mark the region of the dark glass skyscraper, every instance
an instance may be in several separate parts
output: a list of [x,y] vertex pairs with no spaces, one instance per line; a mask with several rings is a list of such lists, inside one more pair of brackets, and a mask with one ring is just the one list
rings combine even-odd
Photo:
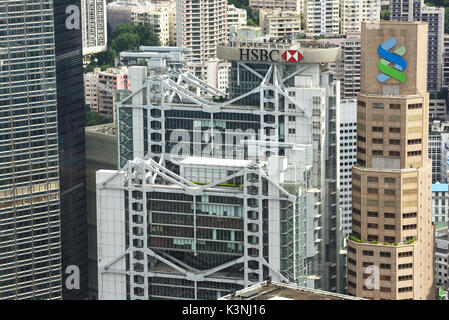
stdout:
[[2,1],[0,3],[0,299],[60,299],[62,290],[61,275],[60,187],[58,149],[58,131],[53,4],[53,0],[37,0],[33,1],[17,0]]
[[[54,6],[56,65],[57,101],[58,114],[59,156],[61,207],[61,228],[63,280],[68,276],[64,272],[69,265],[77,265],[80,270],[80,290],[68,290],[63,285],[63,299],[86,299],[88,294],[87,224],[86,180],[85,145],[85,131],[84,98],[82,52],[82,37],[81,24],[77,25],[76,15],[80,13],[81,5],[80,0],[56,0]],[[68,10],[69,6],[77,7],[78,11]]]

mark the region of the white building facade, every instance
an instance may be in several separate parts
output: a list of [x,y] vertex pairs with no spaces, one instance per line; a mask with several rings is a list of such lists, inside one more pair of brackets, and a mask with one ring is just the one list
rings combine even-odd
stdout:
[[340,0],[304,0],[304,11],[305,27],[305,31],[318,35],[327,34],[339,34],[340,20]]
[[341,33],[344,34],[351,31],[360,32],[361,28],[361,22],[376,22],[380,21],[380,15],[381,7],[380,0],[341,0]]
[[106,0],[81,0],[82,25],[83,55],[88,55],[106,51],[107,47],[107,29]]
[[356,164],[357,122],[357,113],[356,100],[342,100],[340,110],[340,163],[340,220],[341,225],[340,227],[345,238],[351,234],[352,230],[352,167]]
[[[218,58],[231,61],[230,91],[227,100],[209,100],[187,89],[195,85],[201,91],[220,97],[227,95],[223,92],[183,70],[176,48],[162,48],[165,52],[162,61],[153,52],[123,53],[122,58],[147,59],[149,67],[129,67],[129,73],[133,93],[118,104],[120,151],[120,166],[125,166],[132,158],[153,159],[168,169],[180,175],[178,153],[185,152],[185,156],[197,155],[218,157],[251,159],[258,158],[268,159],[272,156],[286,156],[291,145],[312,145],[313,151],[311,173],[312,189],[320,204],[309,209],[321,217],[321,222],[306,233],[316,245],[304,256],[307,276],[302,280],[304,285],[336,291],[339,283],[337,260],[338,252],[331,247],[336,243],[339,200],[339,145],[339,83],[335,80],[326,65],[340,57],[339,47],[317,48],[303,48],[290,44],[268,48],[266,54],[278,61],[255,62],[244,55],[239,57],[240,49],[246,50],[246,44],[235,44],[228,46],[220,46]],[[180,137],[187,145],[179,147]],[[262,49],[253,43],[255,51]],[[299,50],[303,58],[299,58]]]

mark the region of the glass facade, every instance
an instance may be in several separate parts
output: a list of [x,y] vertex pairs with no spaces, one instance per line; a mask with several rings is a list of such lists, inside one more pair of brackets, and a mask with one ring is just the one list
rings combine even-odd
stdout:
[[[62,263],[63,270],[72,265],[76,265],[80,271],[80,290],[63,290],[63,299],[86,299],[88,294],[88,275],[87,266],[88,262],[87,235],[86,171],[85,148],[85,116],[82,55],[82,34],[81,27],[77,27],[75,19],[73,28],[68,28],[67,23],[72,17],[66,11],[69,6],[74,6],[80,9],[81,5],[80,0],[60,0],[54,1],[55,36],[56,64],[59,153],[61,204]],[[75,11],[73,15],[80,13]]]
[[58,160],[58,125],[53,7],[53,0],[20,1],[2,1],[0,8],[0,232],[0,299],[61,299],[61,261],[60,226],[60,186]]

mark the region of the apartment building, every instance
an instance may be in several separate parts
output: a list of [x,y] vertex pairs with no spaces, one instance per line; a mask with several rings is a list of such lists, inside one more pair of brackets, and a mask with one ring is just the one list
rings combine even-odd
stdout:
[[207,75],[206,73],[207,80],[206,82],[210,85],[216,88],[222,92],[227,94],[229,87],[229,77],[231,64],[228,62],[222,61],[216,57],[215,59],[211,59],[207,61]]
[[200,2],[192,0],[178,0],[176,12],[176,46],[188,48],[192,51],[188,56],[189,64],[189,70],[196,76],[204,80],[206,79],[206,61],[217,57],[217,44],[224,43],[228,40],[227,12],[228,4],[226,0],[207,0]]
[[292,11],[273,10],[270,12],[265,12],[260,14],[261,18],[260,22],[262,29],[263,34],[273,39],[278,39],[287,38],[299,34],[301,30],[301,17],[299,13]]
[[376,22],[380,21],[380,15],[381,7],[380,0],[341,0],[341,33],[344,34],[351,31],[354,32],[360,32],[362,22]]
[[81,3],[82,22],[83,34],[83,55],[88,55],[106,51],[107,47],[107,31],[106,0],[82,0]]
[[439,92],[442,86],[443,62],[444,40],[444,25],[445,13],[444,8],[433,7],[425,5],[424,0],[390,0],[390,14],[391,20],[398,21],[421,21],[429,23],[428,36],[428,53],[427,57],[428,61],[427,74],[427,88],[429,92]]
[[431,120],[435,118],[444,118],[446,115],[446,100],[444,99],[430,99],[429,104],[429,119]]
[[[431,161],[428,157],[428,96],[426,78],[420,75],[426,74],[428,25],[420,22],[384,22],[375,27],[362,24],[361,91],[357,100],[357,164],[353,167],[352,200],[353,211],[352,220],[352,235],[347,242],[347,289],[350,294],[370,299],[402,300],[406,299],[425,300],[434,298],[434,235],[431,208],[431,186],[432,174]],[[379,69],[377,62],[383,49],[390,46],[401,49],[402,58],[395,69]],[[400,66],[405,60],[407,64],[406,68]],[[391,70],[400,71],[392,75]]]
[[[154,32],[159,38],[160,44],[163,46],[167,46],[170,41],[170,10],[174,11],[176,9],[174,7],[170,7],[170,3],[164,3],[162,4],[155,4],[140,6],[133,7],[131,10],[131,22],[134,24],[148,24],[152,25]],[[173,24],[171,27],[174,28]]]
[[237,8],[232,4],[228,4],[227,11],[227,21],[228,27],[233,26],[231,25],[240,26],[246,26],[247,24],[247,12],[245,9]]
[[340,110],[340,156],[339,158],[340,164],[340,227],[344,237],[348,237],[351,233],[352,227],[352,167],[356,164],[357,138],[357,113],[356,100],[342,100]]
[[304,8],[305,30],[306,31],[313,34],[318,35],[334,34],[335,35],[339,34],[340,30],[340,0],[304,0]]
[[298,13],[302,12],[302,6],[303,6],[302,2],[306,0],[249,0],[249,6],[253,8],[260,9],[273,9],[290,10],[294,11]]

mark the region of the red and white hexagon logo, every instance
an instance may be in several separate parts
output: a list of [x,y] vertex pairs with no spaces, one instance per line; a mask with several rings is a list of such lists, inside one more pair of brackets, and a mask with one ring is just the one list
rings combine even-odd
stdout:
[[303,55],[297,50],[286,50],[282,55],[282,57],[285,61],[290,62],[299,62],[303,57]]

